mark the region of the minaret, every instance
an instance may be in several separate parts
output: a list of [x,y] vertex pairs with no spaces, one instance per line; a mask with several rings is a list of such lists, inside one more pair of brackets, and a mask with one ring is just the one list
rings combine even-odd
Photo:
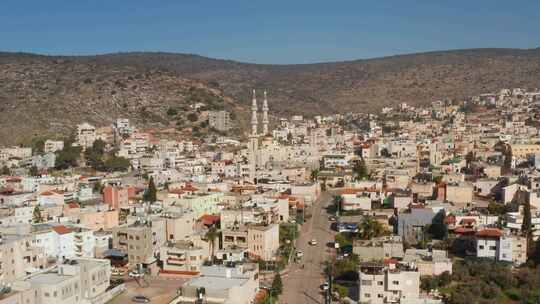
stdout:
[[251,120],[252,130],[252,135],[257,135],[257,128],[258,124],[257,113],[258,110],[256,98],[256,93],[254,89],[253,91],[252,106],[251,111],[252,109],[252,116]]
[[249,137],[249,166],[250,170],[249,174],[251,182],[255,182],[258,157],[258,131],[257,133],[258,127],[257,111],[258,109],[256,99],[256,93],[253,89],[252,110],[252,116],[251,120],[252,130],[251,134]]
[[268,129],[269,120],[268,115],[268,109],[269,111],[267,99],[267,93],[265,89],[264,94],[264,99],[262,108],[263,114],[262,122],[263,128],[263,135],[267,135],[269,130]]

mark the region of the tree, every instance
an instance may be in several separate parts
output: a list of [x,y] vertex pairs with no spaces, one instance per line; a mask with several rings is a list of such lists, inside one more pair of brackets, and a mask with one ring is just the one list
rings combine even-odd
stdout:
[[39,172],[38,168],[34,165],[29,168],[29,175],[33,177],[38,176],[39,176]]
[[444,210],[439,211],[434,217],[432,221],[432,224],[428,227],[427,231],[430,235],[431,237],[436,239],[443,240],[447,238],[448,234],[448,229],[445,223],[444,224],[445,214]]
[[123,157],[118,157],[114,155],[112,155],[106,159],[103,166],[105,170],[114,172],[115,171],[126,171],[130,168],[131,164],[129,160]]
[[344,298],[348,296],[348,288],[345,286],[337,284],[333,284],[332,287],[333,287],[333,291],[337,293],[338,294],[340,298]]
[[187,115],[187,119],[192,122],[194,122],[198,120],[198,115],[195,113],[190,113]]
[[218,231],[216,227],[212,226],[207,232],[205,236],[206,238],[209,243],[210,256],[212,261],[214,260],[214,253],[215,249],[214,247],[215,241],[219,235]]
[[280,295],[283,291],[283,285],[281,277],[278,271],[276,273],[272,282],[272,290],[276,295]]
[[36,205],[33,211],[33,222],[36,223],[41,223],[43,220],[41,212],[41,209]]
[[176,108],[170,107],[169,107],[166,113],[169,116],[176,116],[178,112]]
[[81,152],[81,147],[75,147],[71,145],[67,140],[63,149],[57,152],[57,157],[55,162],[56,164],[56,169],[61,169],[59,170],[65,169],[76,166]]
[[356,162],[353,168],[353,171],[357,180],[365,179],[369,178],[369,174],[368,173],[367,168],[363,159],[360,159],[362,160]]
[[1,168],[0,175],[10,175],[10,171],[9,167],[8,167],[5,165]]
[[105,152],[106,143],[103,140],[99,139],[94,141],[92,147],[86,149],[84,153],[86,160],[87,165],[97,170],[102,170],[104,167],[103,157]]
[[316,180],[318,178],[319,170],[320,169],[315,169],[313,170],[312,170],[311,174],[311,178],[312,180]]
[[361,238],[367,240],[384,235],[386,232],[382,224],[372,217],[370,216],[365,216],[359,226],[359,234]]
[[155,202],[157,199],[157,189],[155,185],[153,177],[151,176],[149,180],[148,188],[146,190],[143,196],[143,200],[147,202]]

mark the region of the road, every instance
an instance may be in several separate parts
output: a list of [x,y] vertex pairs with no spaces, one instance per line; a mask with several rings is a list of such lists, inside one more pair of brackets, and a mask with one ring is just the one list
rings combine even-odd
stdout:
[[[296,264],[291,265],[287,274],[283,276],[284,291],[280,298],[279,302],[283,304],[308,304],[316,303],[323,304],[324,300],[320,285],[326,281],[323,273],[324,263],[335,250],[327,246],[327,243],[334,241],[335,232],[330,229],[330,223],[325,208],[327,204],[331,202],[334,194],[330,192],[323,192],[319,199],[312,206],[312,217],[302,225],[296,247],[304,253],[303,259]],[[318,243],[316,246],[307,245],[310,239],[316,239]],[[305,268],[300,267],[303,263]]]

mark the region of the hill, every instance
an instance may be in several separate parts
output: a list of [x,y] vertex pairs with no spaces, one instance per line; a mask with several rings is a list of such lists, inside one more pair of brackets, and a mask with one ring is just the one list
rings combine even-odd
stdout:
[[26,142],[36,135],[65,135],[72,131],[75,125],[84,121],[100,126],[110,125],[118,117],[128,117],[138,125],[149,127],[170,127],[180,129],[194,125],[188,118],[188,114],[194,112],[190,105],[200,102],[206,103],[209,109],[226,109],[240,113],[244,112],[243,108],[216,88],[212,88],[199,81],[187,79],[162,69],[115,65],[99,62],[66,57],[51,57],[21,54],[0,54],[0,119],[2,128],[0,128],[0,144],[15,144]]
[[472,49],[423,53],[353,61],[294,65],[273,65],[245,63],[207,58],[195,55],[163,53],[124,53],[76,57],[57,57],[12,53],[0,53],[0,119],[3,127],[0,131],[2,142],[16,142],[37,132],[64,130],[75,123],[84,120],[97,123],[111,120],[124,114],[140,123],[148,125],[165,125],[169,123],[166,113],[167,107],[188,105],[192,100],[189,93],[194,87],[224,100],[224,107],[245,113],[250,101],[251,88],[268,89],[271,112],[275,114],[306,114],[379,110],[382,106],[403,102],[418,105],[445,98],[459,99],[482,93],[515,87],[535,88],[540,86],[540,49]]

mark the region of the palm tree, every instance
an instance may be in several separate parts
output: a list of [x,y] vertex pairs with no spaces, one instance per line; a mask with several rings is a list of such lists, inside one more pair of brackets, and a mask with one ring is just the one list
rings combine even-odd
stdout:
[[212,226],[207,232],[205,236],[208,242],[209,242],[209,246],[211,261],[215,260],[214,259],[214,252],[215,248],[214,247],[215,241],[219,234],[217,229],[213,226]]
[[381,236],[385,234],[385,230],[383,226],[376,220],[372,217],[370,216],[366,216],[362,221],[359,226],[359,233],[361,238],[364,239],[368,240],[372,238]]

